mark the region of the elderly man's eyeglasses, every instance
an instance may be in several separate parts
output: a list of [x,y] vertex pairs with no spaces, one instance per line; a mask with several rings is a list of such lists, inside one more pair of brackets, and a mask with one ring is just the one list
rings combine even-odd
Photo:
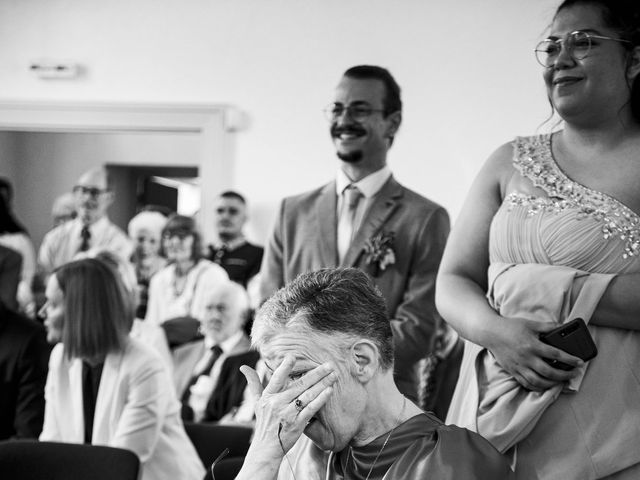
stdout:
[[345,113],[352,119],[356,121],[362,121],[376,112],[385,112],[385,109],[375,109],[366,104],[354,104],[346,106],[339,103],[332,103],[323,110],[327,119],[332,122],[336,120]]
[[544,67],[549,68],[553,66],[561,52],[562,48],[575,60],[582,60],[588,56],[593,46],[597,46],[599,40],[607,40],[632,44],[628,40],[592,34],[582,31],[574,31],[566,35],[564,39],[558,39],[548,38],[540,42],[535,49],[536,60]]
[[73,192],[76,194],[84,194],[88,195],[93,198],[98,198],[102,194],[107,192],[107,189],[102,189],[95,187],[90,187],[79,185],[73,186]]

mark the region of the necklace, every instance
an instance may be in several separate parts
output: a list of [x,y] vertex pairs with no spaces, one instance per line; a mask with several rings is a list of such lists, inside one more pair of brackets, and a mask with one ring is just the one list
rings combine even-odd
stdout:
[[[407,397],[403,397],[403,404],[402,409],[399,415],[395,425],[386,437],[384,442],[382,446],[378,452],[365,478],[365,480],[369,480],[371,474],[380,456],[384,450],[393,433],[402,422],[406,406]],[[346,473],[349,461],[352,455],[352,447],[350,446],[349,452],[350,454],[345,464],[344,471],[345,477],[346,479]],[[355,462],[354,465],[355,468]]]

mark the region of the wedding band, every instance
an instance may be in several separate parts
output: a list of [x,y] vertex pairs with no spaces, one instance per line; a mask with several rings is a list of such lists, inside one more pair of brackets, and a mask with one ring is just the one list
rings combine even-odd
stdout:
[[299,413],[300,412],[304,409],[304,406],[302,402],[299,398],[297,398],[294,403],[295,407]]

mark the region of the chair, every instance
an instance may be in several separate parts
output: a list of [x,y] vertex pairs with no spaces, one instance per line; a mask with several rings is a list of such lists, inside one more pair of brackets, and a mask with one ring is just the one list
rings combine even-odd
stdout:
[[[210,423],[200,423],[184,422],[186,432],[194,446],[201,460],[208,472],[205,478],[211,479],[210,467],[214,460],[223,452],[225,448],[230,449],[226,459],[231,459],[231,457],[244,457],[248,450],[253,429],[248,427],[212,424]],[[217,474],[215,480],[219,480]]]
[[115,479],[124,480],[137,480],[140,464],[138,457],[133,452],[124,449],[102,446],[66,443],[27,441],[2,441],[0,445],[0,477],[4,480],[67,480],[74,479],[111,480]]
[[232,458],[226,458],[217,463],[214,469],[214,480],[234,480],[239,472],[244,462],[244,457],[234,457]]

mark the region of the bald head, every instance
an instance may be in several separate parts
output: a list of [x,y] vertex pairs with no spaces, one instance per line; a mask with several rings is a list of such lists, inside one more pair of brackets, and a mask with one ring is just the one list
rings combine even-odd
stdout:
[[73,189],[78,217],[87,225],[94,223],[106,215],[107,209],[113,200],[113,194],[109,189],[107,172],[104,168],[99,167],[90,170],[81,175]]
[[204,335],[212,340],[217,344],[223,342],[238,332],[242,330],[245,323],[247,321],[250,307],[249,298],[245,289],[240,285],[234,282],[229,281],[218,285],[209,292],[205,304],[205,311],[201,322]]

